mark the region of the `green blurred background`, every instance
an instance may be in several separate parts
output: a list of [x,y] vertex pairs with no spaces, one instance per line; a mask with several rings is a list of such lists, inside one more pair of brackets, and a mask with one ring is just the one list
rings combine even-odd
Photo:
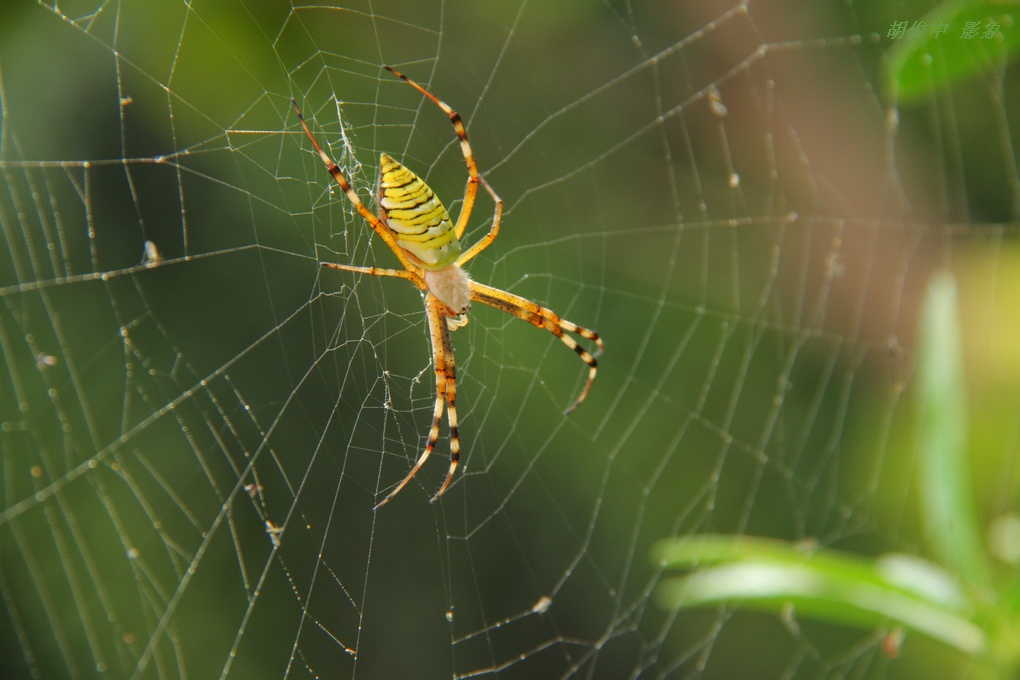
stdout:
[[[678,613],[658,610],[650,596],[662,576],[648,550],[661,537],[710,532],[776,537],[873,555],[892,550],[926,555],[926,539],[917,517],[912,381],[918,305],[931,271],[948,266],[959,276],[970,387],[975,478],[983,521],[1016,509],[1018,419],[1016,74],[1005,62],[909,108],[889,102],[879,83],[890,23],[921,18],[933,3],[823,2],[351,2],[296,7],[286,2],[5,2],[0,12],[1,169],[0,338],[0,593],[0,676],[13,678],[402,677],[967,677],[968,660],[912,635],[894,660],[881,645],[884,634],[728,609]],[[289,100],[296,98],[313,130],[369,202],[379,152],[391,153],[424,177],[456,215],[467,174],[445,115],[380,67],[392,63],[461,112],[481,171],[508,204],[500,239],[469,268],[476,279],[536,300],[606,339],[597,381],[583,408],[562,416],[587,374],[576,358],[549,335],[485,308],[455,334],[464,471],[438,504],[427,503],[445,473],[446,431],[434,459],[389,506],[371,511],[418,457],[435,397],[421,297],[404,282],[319,269],[319,260],[389,267],[396,261],[352,210],[304,139]],[[481,198],[467,235],[469,244],[486,232],[493,206]],[[285,527],[275,551],[265,522]],[[145,261],[146,240],[157,246],[160,262]]]

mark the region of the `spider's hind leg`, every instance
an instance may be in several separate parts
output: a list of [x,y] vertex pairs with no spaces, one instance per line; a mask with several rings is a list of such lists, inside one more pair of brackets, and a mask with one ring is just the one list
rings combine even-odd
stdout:
[[375,508],[383,506],[405,487],[423,466],[437,444],[444,406],[446,406],[450,432],[450,466],[446,477],[441,487],[431,500],[433,502],[445,492],[451,482],[459,463],[460,447],[456,406],[456,383],[454,357],[450,332],[447,322],[450,318],[445,305],[429,292],[426,298],[426,307],[430,330],[436,379],[436,398],[432,421],[425,448],[408,474]]
[[[585,399],[594,381],[597,368],[597,361],[595,357],[602,353],[604,346],[598,333],[561,318],[553,311],[525,298],[482,284],[471,281],[471,299],[511,314],[538,327],[549,331],[577,354],[589,366],[589,377],[579,396],[563,413],[568,414],[578,407]],[[572,333],[596,343],[597,349],[592,354],[566,333]]]

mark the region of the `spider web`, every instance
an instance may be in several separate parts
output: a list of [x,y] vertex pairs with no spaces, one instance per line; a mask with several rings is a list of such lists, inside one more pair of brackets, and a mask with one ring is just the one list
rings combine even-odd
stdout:
[[[776,537],[874,554],[892,549],[923,555],[925,542],[913,511],[910,388],[918,305],[930,272],[948,265],[961,277],[975,401],[1017,418],[1017,363],[1008,336],[1020,195],[1015,158],[1015,73],[990,62],[961,98],[940,97],[908,109],[888,106],[878,83],[890,22],[922,17],[932,4],[843,2],[388,2],[282,3],[77,1],[6,3],[0,13],[0,352],[0,676],[16,678],[547,677],[963,677],[967,665],[912,637],[896,662],[883,655],[882,634],[727,608],[674,612],[659,609],[652,594],[664,575],[648,551],[661,538],[708,532]],[[508,204],[500,237],[469,267],[475,279],[530,298],[601,334],[607,345],[589,400],[567,418],[561,413],[582,387],[587,369],[552,336],[491,310],[477,309],[455,334],[464,467],[439,503],[427,503],[445,474],[446,426],[436,456],[388,506],[372,510],[420,454],[435,396],[422,297],[405,282],[320,269],[319,260],[392,267],[395,259],[354,212],[302,135],[289,100],[296,98],[314,132],[371,206],[378,154],[389,152],[424,177],[456,216],[466,175],[456,138],[443,114],[379,66],[392,64],[428,86],[463,115],[481,171]],[[987,514],[1016,506],[1016,426],[1010,428],[977,476]],[[487,232],[493,208],[482,191],[465,239],[470,244]]]

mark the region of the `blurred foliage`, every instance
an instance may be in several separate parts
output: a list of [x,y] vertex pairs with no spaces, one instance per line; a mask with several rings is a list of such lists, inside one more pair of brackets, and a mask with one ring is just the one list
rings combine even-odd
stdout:
[[894,37],[899,41],[889,53],[886,74],[886,92],[891,101],[901,106],[909,104],[966,78],[983,78],[989,69],[1004,68],[1015,56],[1020,46],[1020,33],[1014,29],[1020,20],[1020,4],[1012,0],[995,0],[986,2],[945,2],[917,21],[902,21],[899,26],[890,28],[890,34],[899,29]]
[[871,561],[810,545],[796,545],[738,536],[699,536],[660,542],[652,552],[653,559],[664,569],[695,569],[685,577],[665,579],[657,588],[661,605],[669,609],[729,604],[775,612],[787,620],[818,619],[881,631],[885,652],[895,658],[908,632],[927,636],[974,659],[974,678],[1014,678],[1020,665],[1020,622],[1015,569],[1005,571],[993,581],[990,567],[996,556],[1015,568],[1020,551],[1020,523],[1015,514],[995,520],[999,530],[985,541],[976,516],[967,439],[967,404],[956,281],[949,272],[939,272],[931,280],[921,319],[917,400],[919,511],[933,544],[933,551],[946,568],[909,555],[883,555]]

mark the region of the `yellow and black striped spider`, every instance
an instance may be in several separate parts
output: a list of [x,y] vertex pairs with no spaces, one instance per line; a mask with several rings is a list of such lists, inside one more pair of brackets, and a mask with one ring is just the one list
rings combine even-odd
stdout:
[[[364,205],[339,168],[316,141],[296,104],[292,101],[302,128],[331,174],[360,214],[393,252],[404,269],[390,269],[323,263],[327,267],[351,272],[407,279],[426,294],[425,303],[429,324],[437,392],[431,427],[424,450],[409,473],[375,508],[385,505],[410,481],[424,464],[437,443],[444,404],[447,408],[450,431],[450,466],[446,477],[432,502],[445,492],[458,466],[460,449],[456,408],[456,382],[454,357],[450,332],[466,323],[466,314],[473,300],[508,313],[551,332],[576,353],[589,367],[589,377],[580,395],[566,411],[570,412],[585,399],[596,375],[596,356],[602,352],[603,343],[598,334],[559,317],[552,311],[522,297],[472,281],[462,267],[495,241],[501,225],[503,202],[484,178],[480,177],[460,115],[420,85],[387,65],[386,68],[401,78],[442,109],[449,117],[458,137],[469,174],[461,212],[454,226],[447,211],[428,185],[411,171],[386,154],[381,154],[378,196],[379,216],[375,215]],[[496,205],[490,232],[464,253],[460,242],[474,206],[479,184],[485,187]],[[567,332],[595,342],[598,348],[594,355],[579,345]]]

